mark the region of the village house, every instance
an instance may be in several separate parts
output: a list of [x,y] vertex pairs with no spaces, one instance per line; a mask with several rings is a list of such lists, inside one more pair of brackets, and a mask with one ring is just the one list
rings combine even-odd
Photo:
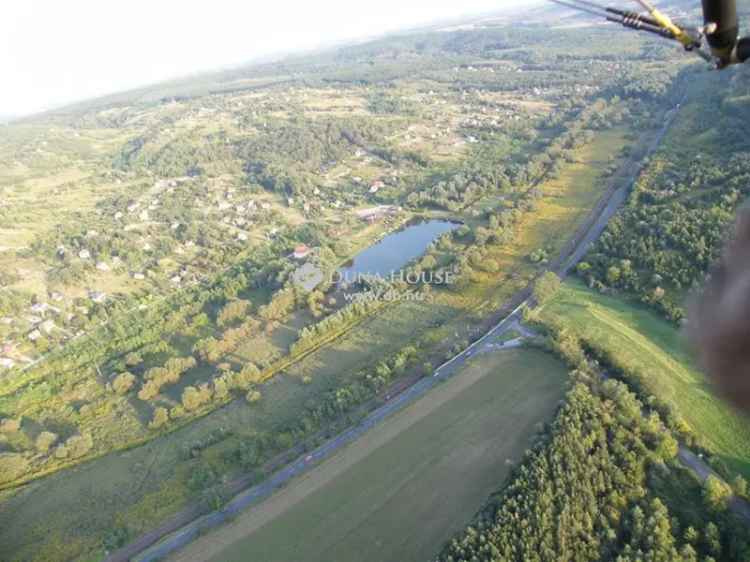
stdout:
[[133,273],[133,279],[138,280],[145,280],[145,276],[144,274],[140,272],[135,272],[137,273]]
[[56,327],[54,321],[52,320],[45,320],[40,326],[41,330],[48,335],[52,333]]
[[13,359],[5,357],[0,357],[0,368],[7,369],[11,369],[15,366],[15,362]]
[[28,334],[28,339],[33,342],[39,340],[42,336],[41,332],[37,329],[34,330]]
[[107,294],[100,291],[89,291],[89,297],[91,301],[97,304],[103,304],[107,299]]
[[31,306],[30,311],[35,315],[43,315],[47,312],[50,307],[47,303],[38,303]]
[[295,247],[293,254],[294,259],[304,259],[310,254],[312,250],[306,245],[302,244]]
[[85,260],[91,259],[91,255],[89,251],[85,249],[84,249],[80,251],[78,255],[80,259]]
[[98,262],[96,265],[96,269],[103,272],[107,272],[111,270],[110,269],[109,265],[104,262]]

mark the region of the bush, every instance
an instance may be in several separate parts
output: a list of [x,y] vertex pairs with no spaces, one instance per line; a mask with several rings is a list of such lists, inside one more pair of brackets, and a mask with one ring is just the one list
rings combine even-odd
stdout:
[[718,511],[722,511],[727,508],[728,502],[732,495],[732,489],[724,482],[711,474],[703,485],[703,497],[706,504],[711,510]]
[[117,376],[113,381],[112,386],[114,391],[119,395],[124,395],[128,393],[134,385],[136,381],[136,377],[130,373],[126,372]]
[[561,286],[561,279],[553,272],[549,271],[542,275],[536,282],[534,286],[533,293],[535,299],[540,306],[542,306],[556,295]]
[[163,426],[168,422],[169,418],[169,414],[167,409],[163,407],[159,407],[154,410],[152,421],[148,424],[150,429],[157,429]]
[[35,442],[35,446],[37,450],[41,453],[47,453],[53,444],[57,441],[58,437],[55,433],[44,431],[37,436]]

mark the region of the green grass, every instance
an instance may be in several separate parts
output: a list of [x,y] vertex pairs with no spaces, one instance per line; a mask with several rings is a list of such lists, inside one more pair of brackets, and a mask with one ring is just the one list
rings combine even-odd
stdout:
[[[509,473],[510,465],[506,460],[518,461],[535,433],[539,422],[550,419],[564,391],[565,367],[552,356],[536,351],[523,350],[484,356],[469,365],[461,374],[392,418],[270,500],[269,510],[281,513],[262,526],[257,523],[263,508],[242,514],[233,525],[206,536],[180,556],[194,556],[193,547],[215,549],[211,559],[224,562],[244,560],[326,562],[356,560],[360,562],[391,560],[406,562],[427,560],[434,556],[444,540],[462,528]],[[318,473],[339,472],[334,479],[318,483]],[[241,529],[259,528],[243,537]],[[226,549],[228,535],[236,538]],[[370,449],[361,454],[359,447]]]
[[750,477],[750,420],[735,413],[728,404],[716,396],[704,376],[693,364],[678,330],[645,307],[617,298],[601,295],[588,289],[578,282],[567,282],[554,299],[543,308],[541,315],[542,320],[564,327],[608,354],[636,375],[651,394],[664,401],[673,404],[699,437],[704,446],[722,458],[730,468]]

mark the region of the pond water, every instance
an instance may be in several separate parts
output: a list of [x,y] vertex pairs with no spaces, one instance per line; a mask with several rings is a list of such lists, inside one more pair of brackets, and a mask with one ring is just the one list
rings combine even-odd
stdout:
[[365,275],[388,276],[400,270],[411,261],[423,255],[431,243],[445,233],[456,229],[461,225],[458,223],[440,220],[430,220],[409,224],[404,228],[385,237],[377,243],[363,251],[338,271],[340,282],[355,282],[358,278]]

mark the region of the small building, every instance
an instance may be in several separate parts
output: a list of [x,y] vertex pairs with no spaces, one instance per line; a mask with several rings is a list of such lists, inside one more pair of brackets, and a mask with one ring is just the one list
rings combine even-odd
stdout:
[[103,272],[109,272],[110,270],[110,266],[104,262],[98,262],[96,265],[96,269]]
[[302,244],[295,247],[293,254],[294,259],[304,259],[310,254],[312,250],[306,245]]
[[248,240],[248,234],[244,232],[239,232],[237,238],[238,240],[244,242]]
[[80,251],[78,255],[80,259],[85,260],[87,260],[91,258],[91,254],[90,253],[87,249],[84,249]]
[[37,329],[34,330],[28,334],[28,339],[33,342],[37,341],[38,340],[42,337],[42,333]]
[[90,291],[89,296],[90,300],[97,304],[101,304],[107,301],[107,294],[100,291]]
[[11,369],[15,366],[15,362],[13,359],[6,357],[0,357],[0,369]]
[[53,320],[45,320],[40,326],[41,330],[45,333],[49,335],[53,332],[56,326]]
[[39,303],[32,305],[30,311],[31,309],[32,314],[37,315],[43,315],[48,311],[49,307],[50,306],[46,303]]
[[145,280],[145,276],[144,274],[140,272],[135,272],[137,273],[133,273],[133,279],[138,280]]

